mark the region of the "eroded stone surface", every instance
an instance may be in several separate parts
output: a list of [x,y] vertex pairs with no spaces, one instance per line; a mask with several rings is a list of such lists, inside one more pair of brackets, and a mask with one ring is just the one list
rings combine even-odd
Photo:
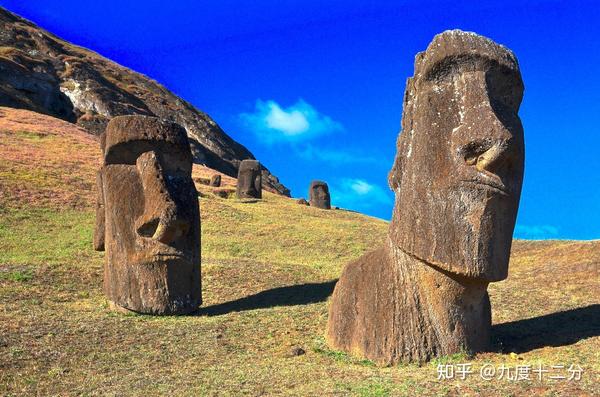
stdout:
[[105,210],[103,194],[102,173],[101,170],[96,173],[96,184],[97,188],[96,193],[96,219],[93,240],[93,245],[95,250],[100,251],[105,251]]
[[312,181],[310,185],[309,192],[309,200],[310,206],[323,209],[331,209],[330,200],[330,195],[327,183],[322,181]]
[[110,121],[101,140],[103,152],[103,165],[98,176],[99,191],[96,233],[94,239],[95,249],[106,250],[104,274],[104,291],[110,301],[119,307],[140,313],[157,314],[182,314],[195,311],[201,303],[200,256],[200,223],[197,193],[191,177],[192,157],[185,130],[176,124],[147,116],[117,116]]
[[238,174],[236,194],[238,198],[242,199],[247,198],[251,198],[262,199],[262,175],[260,163],[256,160],[243,160],[240,165]]
[[388,180],[396,196],[394,210],[387,241],[384,246],[363,256],[345,267],[332,297],[326,337],[330,346],[385,364],[428,360],[433,357],[462,351],[473,352],[485,350],[490,342],[491,312],[487,290],[488,283],[506,278],[513,231],[519,202],[524,166],[523,131],[518,114],[523,92],[523,86],[517,60],[510,50],[474,33],[447,31],[435,37],[425,52],[416,55],[414,76],[407,80],[401,131],[397,144],[397,154]]

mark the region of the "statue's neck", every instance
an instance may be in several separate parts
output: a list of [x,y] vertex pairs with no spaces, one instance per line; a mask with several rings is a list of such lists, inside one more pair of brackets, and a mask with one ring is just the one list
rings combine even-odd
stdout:
[[416,338],[427,338],[422,342],[437,355],[443,355],[463,350],[467,351],[480,351],[486,349],[489,342],[491,325],[491,312],[487,288],[488,282],[463,277],[439,269],[397,247],[392,241],[387,240],[394,269],[397,291],[400,300],[412,300],[416,308],[412,316],[417,317],[410,320],[419,322],[421,330],[424,326],[428,332],[423,333],[413,326],[403,327],[405,332]]

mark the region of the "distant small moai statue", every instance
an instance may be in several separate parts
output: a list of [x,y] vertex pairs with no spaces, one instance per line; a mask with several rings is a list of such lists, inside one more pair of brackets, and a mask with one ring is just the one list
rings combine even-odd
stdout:
[[524,171],[524,145],[523,130],[518,114],[524,88],[516,57],[510,50],[476,34],[453,30],[436,35],[426,51],[416,55],[414,76],[407,81],[402,121],[402,131],[398,138],[395,162],[389,175],[389,184],[397,196],[387,239],[381,248],[367,253],[345,267],[333,293],[326,332],[327,341],[331,347],[365,357],[384,366],[401,362],[424,362],[438,356],[456,353],[484,351],[489,346],[491,327],[491,308],[487,289],[488,283],[505,279],[508,273],[509,257]]
[[309,200],[310,206],[323,209],[331,209],[330,199],[330,195],[327,183],[322,181],[312,181],[310,185],[309,192]]
[[175,124],[153,117],[136,115],[115,117],[109,122],[101,139],[103,163],[98,175],[98,198],[94,244],[95,250],[106,250],[104,272],[104,291],[113,307],[140,313],[161,315],[190,313],[198,309],[201,303],[200,254],[200,221],[197,191],[191,176],[192,168],[192,156],[185,129]]
[[220,187],[221,185],[221,175],[219,174],[213,174],[211,177],[209,185],[212,187]]
[[258,199],[262,199],[262,173],[259,161],[247,159],[242,161],[240,164],[238,172],[236,195],[240,199],[253,198]]
[[296,201],[297,204],[304,205],[308,206],[309,204],[310,203],[306,200],[307,199],[301,198]]

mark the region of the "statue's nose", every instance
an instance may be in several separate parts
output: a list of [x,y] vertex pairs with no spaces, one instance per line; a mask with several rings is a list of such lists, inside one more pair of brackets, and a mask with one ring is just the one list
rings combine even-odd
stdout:
[[[502,174],[505,168],[508,169],[518,160],[519,148],[518,124],[513,125],[498,113],[504,111],[493,106],[487,91],[480,87],[485,87],[482,82],[479,87],[474,84],[469,91],[471,102],[477,105],[471,105],[461,117],[461,125],[457,129],[460,133],[470,137],[470,142],[461,147],[459,152],[469,166],[473,166],[480,172],[486,172],[498,175]],[[483,76],[475,76],[481,80]]]
[[139,156],[136,163],[143,187],[145,204],[143,214],[136,222],[136,229],[139,235],[159,241],[165,244],[170,244],[186,234],[190,230],[190,225],[188,221],[180,216],[178,210],[176,201],[172,198],[167,185],[162,167],[154,151],[148,151]]
[[475,158],[474,165],[478,171],[482,172],[486,171],[495,174],[509,158],[510,152],[507,143],[496,143]]
[[516,162],[517,149],[511,140],[504,140],[491,143],[489,141],[477,142],[470,147],[464,148],[464,158],[467,165],[475,167],[480,172],[486,172],[498,175],[503,174],[504,168],[510,168],[515,160]]

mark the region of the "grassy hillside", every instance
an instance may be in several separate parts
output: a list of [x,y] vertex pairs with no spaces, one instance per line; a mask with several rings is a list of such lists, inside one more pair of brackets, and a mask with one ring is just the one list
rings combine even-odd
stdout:
[[[446,357],[420,367],[416,365],[381,368],[327,348],[322,339],[327,316],[327,300],[343,265],[383,240],[387,227],[385,222],[356,213],[340,210],[324,211],[296,204],[293,200],[267,193],[263,201],[242,203],[232,197],[234,180],[224,176],[225,187],[212,189],[201,182],[215,171],[200,166],[193,170],[201,196],[203,289],[204,306],[198,315],[181,317],[155,317],[110,312],[101,291],[103,253],[92,251],[93,183],[98,154],[97,143],[71,124],[29,112],[0,108],[0,395],[269,395],[355,395],[359,396],[418,395],[550,395],[583,396],[599,394],[600,356],[600,242],[515,242],[509,280],[491,285],[495,350],[472,358],[461,355]],[[482,381],[478,371],[485,363],[514,365],[580,365],[584,370],[582,380]],[[465,380],[437,381],[436,364],[472,362],[474,373]]]

